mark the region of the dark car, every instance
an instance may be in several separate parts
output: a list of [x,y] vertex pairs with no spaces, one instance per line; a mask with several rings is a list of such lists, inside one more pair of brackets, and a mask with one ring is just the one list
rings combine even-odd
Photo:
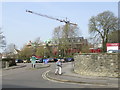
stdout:
[[40,58],[36,60],[36,63],[43,63],[43,59],[41,58]]
[[65,58],[65,60],[64,58],[65,62],[69,62],[74,61],[74,58]]
[[49,63],[50,62],[54,62],[54,59],[52,58],[48,58]]
[[54,58],[54,62],[57,62],[59,60],[56,58]]
[[18,63],[23,63],[23,60],[19,59],[16,59],[15,62]]

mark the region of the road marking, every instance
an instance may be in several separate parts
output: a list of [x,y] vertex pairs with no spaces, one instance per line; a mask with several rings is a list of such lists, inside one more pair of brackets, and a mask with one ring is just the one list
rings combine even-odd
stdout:
[[54,80],[47,78],[46,75],[49,71],[50,73],[50,70],[47,71],[42,74],[43,79],[48,80],[54,82],[63,83],[65,82],[61,82]]
[[[62,83],[71,84],[75,84],[87,86],[89,85],[92,86],[96,84],[92,84],[86,83],[87,84],[83,83],[85,84],[80,83],[70,82],[65,82],[61,80],[62,81],[58,80],[59,81],[51,79],[50,79],[45,75],[48,75],[48,72],[50,72],[50,70],[47,71],[42,74],[43,79],[48,80],[54,82]],[[98,87],[101,86],[105,86],[109,87],[109,85],[98,85]],[[115,85],[114,87],[116,87]],[[110,84],[110,86],[111,86],[111,85]]]
[[42,74],[43,79],[48,80],[54,82],[60,83],[73,84],[83,85],[87,85],[87,86],[92,84],[81,84],[77,83],[67,82],[59,81],[47,78],[46,75],[49,74],[47,73],[51,71],[49,70],[45,72]]
[[[57,81],[57,80],[50,79],[45,76],[48,74],[48,72],[50,72],[50,70],[49,70],[43,73],[42,76],[46,80],[48,80],[53,82],[58,82],[58,83],[67,83],[67,84],[78,84],[78,83],[73,83],[73,82],[64,82],[64,81]],[[91,85],[91,84],[86,84],[86,85]],[[85,84],[81,84],[81,85],[85,85]],[[79,84],[80,85],[80,84]]]

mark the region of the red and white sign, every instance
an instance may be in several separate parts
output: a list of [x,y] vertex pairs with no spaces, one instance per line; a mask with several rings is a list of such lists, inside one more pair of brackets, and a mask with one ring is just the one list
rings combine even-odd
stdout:
[[106,44],[107,48],[107,52],[109,50],[119,50],[120,48],[120,43],[108,43]]
[[120,43],[107,43],[107,46],[120,46]]

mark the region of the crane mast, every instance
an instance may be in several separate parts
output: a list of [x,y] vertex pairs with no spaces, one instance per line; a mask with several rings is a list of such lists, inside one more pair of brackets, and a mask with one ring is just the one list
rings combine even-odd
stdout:
[[60,22],[63,22],[67,24],[78,25],[74,23],[69,22],[71,21],[63,20],[56,18],[46,15],[38,13],[28,10],[26,10],[26,12],[38,15],[44,17],[51,19],[56,20]]

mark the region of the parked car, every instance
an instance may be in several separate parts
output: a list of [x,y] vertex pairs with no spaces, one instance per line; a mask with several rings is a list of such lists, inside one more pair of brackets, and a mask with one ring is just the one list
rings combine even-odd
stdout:
[[54,59],[52,58],[48,58],[49,63],[50,62],[54,62]]
[[107,53],[120,53],[120,50],[108,50]]
[[64,57],[63,59],[62,57],[61,60],[64,64],[65,60]]
[[40,58],[36,60],[36,63],[43,63],[43,59],[41,58]]
[[23,63],[23,60],[19,59],[16,59],[15,62],[18,63]]
[[62,61],[63,64],[65,61],[65,59],[64,58],[54,58],[54,62],[57,62],[58,60],[59,59]]
[[65,62],[69,62],[74,61],[74,58],[65,58],[65,60],[64,58]]
[[27,63],[28,61],[27,60],[23,60],[23,63]]
[[43,61],[43,63],[47,64],[49,61],[49,59],[48,58],[44,58]]
[[54,62],[57,62],[58,59],[56,58],[54,58]]
[[31,63],[30,58],[29,60],[28,58],[27,63]]

